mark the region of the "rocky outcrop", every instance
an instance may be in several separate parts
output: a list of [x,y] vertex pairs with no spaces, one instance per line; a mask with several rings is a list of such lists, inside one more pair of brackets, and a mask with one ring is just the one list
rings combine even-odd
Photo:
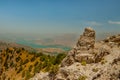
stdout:
[[[95,42],[95,31],[93,29],[89,28],[85,28],[84,32],[83,33],[78,40],[78,41],[75,46],[71,51],[69,51],[67,55],[63,60],[60,66],[59,70],[53,80],[120,80],[120,46],[119,48],[120,42],[120,35],[110,37],[100,42]],[[45,79],[47,80],[51,80],[50,77],[49,79]],[[47,75],[46,77],[48,77]]]
[[[55,80],[120,80],[120,48],[117,46],[115,45],[119,45],[120,39],[119,35],[110,37],[105,40],[104,40],[100,42],[96,42],[95,44],[95,31],[93,29],[89,28],[85,28],[83,35],[81,35],[77,43],[74,48],[70,51],[64,60],[62,61],[61,66],[59,70],[57,75],[56,76]],[[111,48],[111,43],[114,44]]]
[[107,44],[111,47],[118,46],[116,47],[120,47],[120,34],[112,36],[111,37],[107,37],[107,39],[104,39],[103,42]]
[[108,37],[107,38],[107,39],[102,40],[105,42],[111,42],[120,43],[120,34],[116,35]]
[[76,45],[77,48],[75,49],[84,50],[88,50],[92,48],[94,48],[95,40],[95,31],[93,29],[89,28],[85,28],[85,30],[83,34],[84,35],[81,35],[79,40],[78,41]]
[[81,35],[77,43],[73,49],[69,52],[67,57],[63,60],[61,66],[69,66],[75,62],[79,62],[86,61],[88,63],[90,63],[94,61],[93,59],[93,55],[91,51],[93,51],[95,43],[95,31],[93,29],[89,28],[85,28],[84,33],[83,31],[83,35]]

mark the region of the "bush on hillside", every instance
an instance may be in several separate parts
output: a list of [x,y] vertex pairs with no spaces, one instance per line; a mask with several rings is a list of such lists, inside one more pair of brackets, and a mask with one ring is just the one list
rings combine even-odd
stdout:
[[57,73],[59,68],[58,65],[53,65],[51,68],[50,72],[49,70],[49,76],[51,80],[55,78],[55,76]]
[[55,64],[60,64],[64,57],[65,59],[66,55],[65,53],[61,53],[57,55],[55,61],[54,65]]
[[34,67],[34,73],[36,73],[40,72],[41,68],[42,70],[42,66],[43,65],[39,64],[35,66]]
[[28,71],[26,71],[26,75],[25,80],[27,80],[33,76],[34,75],[30,75],[32,74]]
[[29,67],[29,72],[31,72],[33,67],[31,64]]
[[29,62],[29,60],[27,59],[22,63],[25,64]]
[[23,70],[22,66],[20,66],[17,72],[18,73],[19,73]]
[[35,61],[35,57],[34,55],[31,59],[31,62]]
[[17,62],[21,59],[19,55],[16,59],[16,63]]
[[22,74],[22,78],[25,77],[25,71],[23,71]]

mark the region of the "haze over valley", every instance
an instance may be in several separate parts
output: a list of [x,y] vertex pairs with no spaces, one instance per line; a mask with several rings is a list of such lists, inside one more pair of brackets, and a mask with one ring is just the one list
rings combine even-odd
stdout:
[[0,80],[120,80],[120,0],[0,0]]

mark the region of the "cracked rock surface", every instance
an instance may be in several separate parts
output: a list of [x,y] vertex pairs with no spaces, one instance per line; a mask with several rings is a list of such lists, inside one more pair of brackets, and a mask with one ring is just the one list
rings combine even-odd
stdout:
[[[95,41],[95,31],[91,28],[85,28],[84,32],[83,33],[78,40],[78,41],[75,46],[71,51],[69,51],[67,55],[63,60],[57,73],[54,78],[51,79],[53,80],[120,80],[120,35],[117,35],[109,37],[108,38],[103,40],[104,41],[96,42]],[[39,78],[35,77],[32,78],[32,80],[37,79],[44,80],[51,80],[48,75],[44,75],[46,74],[45,72],[43,75],[39,75]],[[44,76],[44,79],[43,78],[42,76]],[[40,74],[39,72],[38,74]]]

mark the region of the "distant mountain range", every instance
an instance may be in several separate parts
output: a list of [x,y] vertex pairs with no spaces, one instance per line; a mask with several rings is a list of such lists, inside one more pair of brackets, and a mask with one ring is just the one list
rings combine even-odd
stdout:
[[33,51],[34,49],[31,47],[24,45],[11,42],[8,42],[0,40],[0,49],[5,49],[11,47],[20,48],[24,48],[29,51]]
[[[28,35],[30,36],[25,35],[21,36],[23,35],[18,35],[17,37],[17,34],[15,35],[10,34],[12,35],[7,34],[9,35],[5,34],[6,35],[0,34],[0,40],[3,41],[2,43],[6,41],[7,42],[11,43],[13,45],[19,46],[17,45],[19,44],[32,47],[33,48],[60,48],[64,50],[70,50],[71,47],[73,47],[73,45],[76,41],[77,40],[77,36],[80,36],[76,34],[68,34],[56,35],[52,35],[48,36],[48,34],[46,37],[42,36],[30,35],[32,36]],[[8,44],[3,44],[6,45],[8,46]]]
[[[53,34],[55,35],[49,34],[45,34],[44,36],[42,35],[36,35],[32,34],[34,35],[30,34],[32,35],[18,34],[0,34],[0,41],[1,39],[0,44],[1,48],[5,48],[6,46],[10,46],[14,47],[12,46],[18,47],[33,48],[58,48],[62,49],[66,51],[67,49],[67,51],[71,49],[73,47],[74,47],[75,42],[79,39],[78,38],[80,35],[74,33],[71,33],[67,34],[55,34],[57,35]],[[102,40],[105,36],[109,36],[112,34],[107,33],[103,34],[105,33],[98,33],[100,34],[95,34],[99,36],[98,38],[97,36],[97,40]]]

